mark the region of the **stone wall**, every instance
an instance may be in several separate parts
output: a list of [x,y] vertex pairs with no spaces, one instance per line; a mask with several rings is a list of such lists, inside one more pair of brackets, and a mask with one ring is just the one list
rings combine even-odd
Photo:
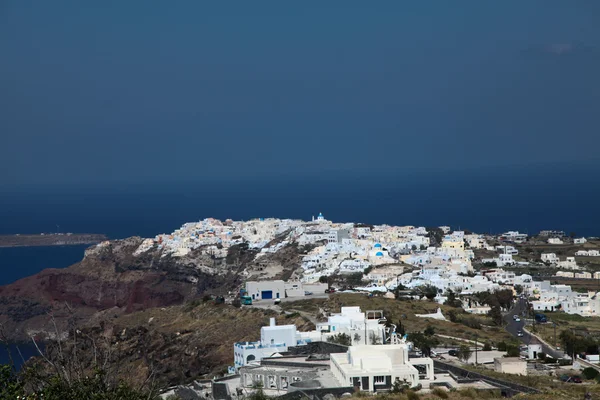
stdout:
[[503,396],[511,397],[520,393],[527,393],[536,394],[541,392],[536,389],[499,379],[490,377],[476,372],[470,371],[460,367],[437,360],[434,360],[434,368],[438,370],[447,371],[460,379],[463,378],[470,380],[475,379],[483,381],[493,385],[499,387]]

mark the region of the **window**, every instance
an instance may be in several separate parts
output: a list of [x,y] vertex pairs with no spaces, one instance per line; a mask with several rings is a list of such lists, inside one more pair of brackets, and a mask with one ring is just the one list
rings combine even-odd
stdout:
[[374,379],[374,384],[381,384],[385,383],[385,377],[383,376],[375,376]]

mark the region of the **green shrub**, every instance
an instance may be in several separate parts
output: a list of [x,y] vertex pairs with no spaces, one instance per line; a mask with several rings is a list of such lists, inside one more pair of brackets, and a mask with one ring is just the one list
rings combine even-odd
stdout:
[[600,372],[597,370],[591,367],[588,367],[582,370],[582,372],[583,376],[587,379],[591,380],[597,378],[600,374]]
[[449,396],[447,392],[441,388],[437,387],[432,390],[432,394],[442,399],[448,399]]
[[420,400],[420,398],[419,394],[411,390],[410,390],[406,392],[407,398],[409,400]]
[[344,333],[341,333],[334,335],[327,338],[327,342],[332,343],[334,343],[347,346],[351,346],[352,342],[352,340],[350,336]]

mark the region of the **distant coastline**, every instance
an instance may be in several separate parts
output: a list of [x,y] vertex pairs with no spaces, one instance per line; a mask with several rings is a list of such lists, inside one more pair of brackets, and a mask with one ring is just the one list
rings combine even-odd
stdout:
[[26,234],[0,235],[0,248],[25,247],[59,246],[64,246],[90,244],[95,244],[109,239],[106,235],[102,234],[80,233],[42,233],[40,234]]

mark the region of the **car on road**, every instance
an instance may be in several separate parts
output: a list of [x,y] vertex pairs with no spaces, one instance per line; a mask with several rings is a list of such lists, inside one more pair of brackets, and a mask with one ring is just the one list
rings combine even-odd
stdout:
[[306,291],[303,293],[307,296],[314,294],[313,293],[309,291]]
[[523,337],[524,333],[523,335],[523,331],[519,330],[518,332],[517,330],[517,336],[519,337]]
[[517,314],[516,314],[514,315],[513,316],[513,320],[517,320],[515,319],[519,318]]
[[335,293],[336,289],[334,288],[329,288],[325,290],[325,293]]
[[515,322],[521,322],[521,320],[518,316],[516,319],[515,317]]
[[452,349],[448,351],[448,355],[456,357],[458,355],[458,351],[453,349]]
[[281,299],[279,298],[277,298],[274,300],[274,304],[279,304],[281,303]]

